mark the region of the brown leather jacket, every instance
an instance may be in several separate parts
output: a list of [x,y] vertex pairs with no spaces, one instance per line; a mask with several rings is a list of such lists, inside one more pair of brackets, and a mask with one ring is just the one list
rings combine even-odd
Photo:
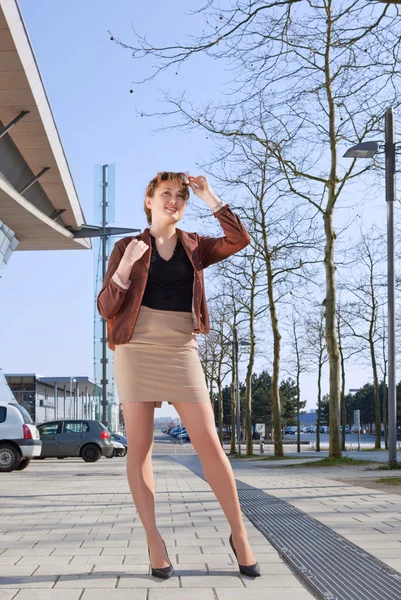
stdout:
[[[114,351],[115,345],[128,343],[131,339],[140,308],[146,285],[151,255],[151,242],[148,227],[141,234],[124,238],[116,242],[110,257],[107,271],[102,288],[97,298],[97,305],[99,313],[107,322],[107,340],[109,348]],[[192,310],[194,329],[196,333],[209,333],[210,329],[209,317],[206,299],[203,270],[209,266],[218,262],[234,254],[245,247],[250,243],[249,234],[237,215],[226,204],[213,214],[219,221],[225,235],[218,238],[200,235],[183,231],[177,228],[176,232],[194,268],[194,280]],[[132,282],[129,288],[125,289],[118,285],[111,277],[117,269],[127,246],[134,237],[139,240],[143,240],[149,247],[140,260],[136,261],[132,267],[130,278]]]

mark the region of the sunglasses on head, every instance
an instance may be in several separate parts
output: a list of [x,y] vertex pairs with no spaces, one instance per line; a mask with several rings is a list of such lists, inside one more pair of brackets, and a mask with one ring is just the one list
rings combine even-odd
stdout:
[[[183,183],[188,185],[189,182],[187,173],[179,172],[174,174],[180,176],[181,179]],[[162,181],[163,180],[164,181],[169,179],[169,173],[167,172],[163,172],[160,177]]]

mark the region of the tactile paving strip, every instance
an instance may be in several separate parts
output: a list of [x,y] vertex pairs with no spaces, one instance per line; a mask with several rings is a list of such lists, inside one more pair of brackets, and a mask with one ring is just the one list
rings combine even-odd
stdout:
[[[307,588],[311,589],[323,600],[401,600],[401,574],[332,530],[328,527],[284,501],[255,488],[243,482],[236,480],[242,512],[281,554],[283,559],[294,569]],[[189,460],[184,457],[174,458],[205,480],[199,460],[195,461],[193,457]]]

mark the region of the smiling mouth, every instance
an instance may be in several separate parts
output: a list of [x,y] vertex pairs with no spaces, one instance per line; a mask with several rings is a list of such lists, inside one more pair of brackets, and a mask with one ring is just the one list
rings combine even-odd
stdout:
[[178,212],[177,209],[166,207],[166,211],[167,210],[172,213]]

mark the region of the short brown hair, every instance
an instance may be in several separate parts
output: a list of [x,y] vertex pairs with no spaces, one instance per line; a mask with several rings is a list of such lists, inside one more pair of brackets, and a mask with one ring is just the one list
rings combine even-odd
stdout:
[[183,172],[159,172],[156,176],[148,185],[145,192],[144,209],[146,216],[148,224],[151,225],[151,210],[146,205],[146,197],[154,197],[155,191],[162,181],[171,181],[181,186],[183,193],[184,191],[185,200],[188,201],[190,194],[189,190],[188,175]]

